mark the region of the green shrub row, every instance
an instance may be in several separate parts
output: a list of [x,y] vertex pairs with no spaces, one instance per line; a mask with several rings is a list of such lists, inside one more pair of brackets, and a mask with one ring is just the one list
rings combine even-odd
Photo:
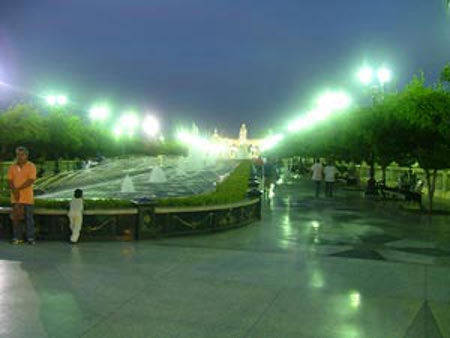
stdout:
[[223,204],[237,202],[243,200],[246,196],[250,171],[251,162],[248,160],[247,160],[241,162],[231,174],[217,185],[215,192],[185,197],[175,197],[158,200],[158,206],[201,206]]
[[[125,208],[136,207],[131,201],[116,199],[84,199],[84,205],[85,209],[102,209]],[[61,209],[68,209],[69,205],[69,201],[66,199],[35,199],[35,208]],[[11,206],[10,197],[0,196],[0,207]]]
[[[251,162],[246,160],[241,162],[230,175],[217,185],[215,192],[185,197],[177,197],[161,199],[157,201],[157,205],[166,207],[177,206],[202,206],[237,202],[243,200],[246,196],[250,171]],[[127,208],[136,206],[131,201],[116,199],[84,199],[85,209],[102,209]],[[60,199],[46,200],[48,199],[35,199],[35,208],[64,209],[68,209],[68,200]],[[0,207],[11,206],[9,195],[2,194],[0,197]]]

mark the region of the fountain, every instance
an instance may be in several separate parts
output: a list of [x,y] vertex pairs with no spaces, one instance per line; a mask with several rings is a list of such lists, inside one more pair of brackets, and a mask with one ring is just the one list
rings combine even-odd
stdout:
[[161,167],[157,166],[155,167],[154,167],[150,175],[149,183],[156,183],[158,184],[167,182],[167,178],[165,173],[164,172]]
[[186,171],[187,171],[185,159],[182,156],[178,161],[176,166],[176,170],[175,175],[179,177],[180,176],[186,176]]
[[121,192],[124,193],[132,193],[136,192],[132,178],[127,174],[123,180],[121,186]]
[[179,196],[187,196],[211,192],[214,188],[213,183],[217,181],[219,176],[230,172],[237,166],[237,161],[216,161],[214,165],[204,166],[205,157],[199,151],[195,151],[187,157],[164,157],[164,167],[161,167],[161,158],[144,156],[132,156],[124,158],[107,159],[87,170],[79,170],[63,172],[55,176],[46,176],[38,180],[35,185],[37,190],[42,192],[35,198],[40,199],[70,199],[73,195],[73,189],[82,188],[86,198],[112,198],[133,200],[143,198],[161,198]]

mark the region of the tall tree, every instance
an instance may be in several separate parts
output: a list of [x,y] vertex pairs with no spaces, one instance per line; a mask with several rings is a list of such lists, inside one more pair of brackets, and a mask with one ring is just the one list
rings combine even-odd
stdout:
[[[34,148],[39,148],[48,141],[49,137],[48,128],[45,122],[45,120],[35,107],[25,104],[20,104],[10,108],[2,114],[0,116],[0,130],[2,131],[0,134],[1,154],[1,158],[12,158],[14,147],[18,145],[24,145],[30,147],[37,146]],[[33,155],[37,154],[35,151]]]
[[414,137],[410,138],[411,144],[411,148],[420,166],[425,172],[426,181],[428,190],[429,206],[429,212],[432,212],[434,195],[438,170],[445,169],[450,167],[450,147],[448,135],[450,131],[450,94],[442,89],[442,87],[435,88],[425,86],[425,81],[423,75],[420,77],[415,77],[405,90],[401,95],[401,103],[398,112],[404,119],[408,126],[412,131]]

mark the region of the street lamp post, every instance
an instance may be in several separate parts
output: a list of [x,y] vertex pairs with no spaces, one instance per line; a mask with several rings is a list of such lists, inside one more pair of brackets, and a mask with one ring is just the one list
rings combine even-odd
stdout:
[[372,85],[372,96],[373,104],[376,104],[378,100],[377,94],[381,93],[380,97],[381,101],[384,99],[385,84],[391,81],[392,74],[389,68],[383,66],[377,69],[376,72],[369,66],[363,66],[357,74],[358,79],[363,85],[367,86]]
[[[384,66],[378,68],[376,72],[369,66],[365,66],[356,74],[359,80],[364,86],[372,85],[372,103],[374,106],[384,100],[385,88],[385,84],[391,81],[392,75],[391,70]],[[377,193],[375,175],[375,161],[373,149],[370,155],[370,170],[369,175],[370,177],[367,183],[366,190],[366,194],[372,195],[376,195]],[[376,81],[373,80],[376,78]]]

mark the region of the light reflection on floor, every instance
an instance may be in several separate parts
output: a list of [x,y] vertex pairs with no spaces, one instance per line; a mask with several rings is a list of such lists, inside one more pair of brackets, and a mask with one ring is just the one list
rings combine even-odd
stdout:
[[[450,280],[450,261],[445,259],[450,244],[445,236],[436,245],[431,238],[429,225],[422,239],[415,219],[386,216],[341,191],[333,199],[325,198],[314,199],[312,186],[293,181],[291,185],[276,186],[269,203],[263,201],[263,221],[239,229],[200,236],[161,238],[155,241],[117,242],[80,242],[75,248],[59,242],[38,242],[36,247],[0,245],[0,337],[145,337],[149,335],[165,337],[185,336],[202,337],[406,337],[407,332],[418,337],[431,328],[442,337],[450,337],[450,295],[448,291]],[[417,257],[433,257],[434,261],[419,261]],[[436,228],[442,231],[448,223]],[[411,265],[411,252],[416,256]]]

